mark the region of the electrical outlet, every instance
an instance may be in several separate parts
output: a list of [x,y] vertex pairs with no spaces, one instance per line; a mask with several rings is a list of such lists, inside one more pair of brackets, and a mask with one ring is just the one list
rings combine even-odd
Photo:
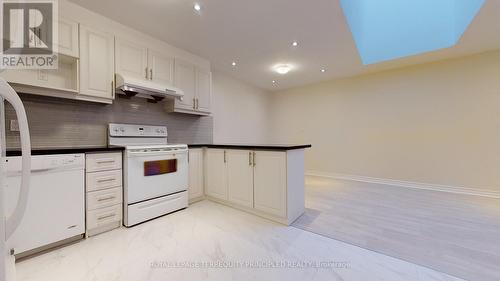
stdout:
[[10,120],[10,131],[14,131],[18,132],[20,131],[19,129],[19,125],[18,120],[12,119],[14,120]]
[[48,81],[48,74],[47,70],[38,70],[38,80],[44,81]]

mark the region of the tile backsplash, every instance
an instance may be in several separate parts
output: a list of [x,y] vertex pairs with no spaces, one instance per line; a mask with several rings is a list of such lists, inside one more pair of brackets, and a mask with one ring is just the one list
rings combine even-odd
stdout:
[[[127,99],[118,97],[112,105],[108,105],[79,101],[24,94],[20,94],[26,109],[29,122],[32,148],[81,147],[107,146],[107,123],[121,123],[159,125],[166,125],[168,130],[168,139],[170,143],[212,143],[213,135],[213,118],[209,116],[200,117],[186,114],[172,113],[167,113],[164,108],[164,103],[150,103],[141,98],[135,98]],[[17,119],[12,107],[6,102],[6,127],[7,149],[20,148],[19,133],[14,131],[10,131],[10,120]]]

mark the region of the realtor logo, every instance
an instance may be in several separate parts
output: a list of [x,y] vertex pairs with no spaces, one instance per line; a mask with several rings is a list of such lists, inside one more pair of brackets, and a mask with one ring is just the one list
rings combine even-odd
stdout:
[[22,1],[0,0],[1,4],[2,26],[1,31],[2,43],[0,61],[0,69],[56,69],[58,65],[57,60],[57,41],[58,37],[57,28],[58,24],[57,17],[57,4],[56,0],[34,1]]

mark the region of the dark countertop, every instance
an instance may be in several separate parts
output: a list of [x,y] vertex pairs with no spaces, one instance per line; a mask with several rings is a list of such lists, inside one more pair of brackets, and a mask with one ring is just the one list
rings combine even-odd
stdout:
[[[122,147],[82,147],[80,148],[56,148],[36,149],[36,148],[31,151],[32,155],[40,155],[61,154],[66,154],[87,153],[96,152],[117,151],[121,151],[125,149]],[[21,151],[19,149],[6,150],[6,156],[21,156]]]
[[273,150],[282,151],[299,149],[303,149],[312,147],[312,144],[188,144],[188,148],[198,148],[202,147],[213,148],[241,149],[264,150]]
[[[285,151],[290,150],[310,148],[312,146],[309,144],[303,144],[299,145],[293,144],[189,144],[188,147],[191,148],[199,148],[203,147],[212,148],[243,149],[260,150],[266,150]],[[85,147],[63,148],[50,148],[38,149],[36,148],[31,151],[32,155],[40,155],[63,154],[90,153],[95,152],[122,151],[125,149],[122,147],[104,147]],[[6,152],[6,156],[20,156],[21,154],[20,149],[8,149]]]

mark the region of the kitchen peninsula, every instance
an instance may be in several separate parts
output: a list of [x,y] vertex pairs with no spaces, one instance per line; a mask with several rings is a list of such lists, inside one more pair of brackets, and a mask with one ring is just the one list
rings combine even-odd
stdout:
[[304,145],[224,144],[190,144],[189,149],[189,198],[191,202],[206,198],[283,224],[289,225],[304,213],[304,153],[306,148],[311,148],[309,144]]

